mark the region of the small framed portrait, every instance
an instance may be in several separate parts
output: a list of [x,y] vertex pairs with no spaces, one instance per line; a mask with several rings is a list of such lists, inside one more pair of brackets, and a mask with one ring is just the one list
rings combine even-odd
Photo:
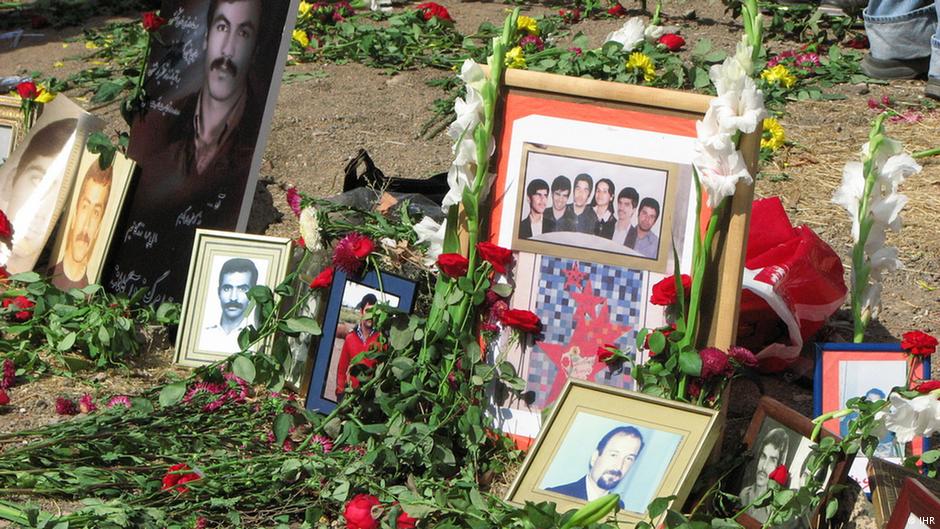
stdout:
[[237,341],[242,330],[250,326],[258,327],[258,314],[247,293],[256,285],[265,285],[273,290],[286,276],[291,256],[290,239],[199,229],[193,247],[188,281],[183,303],[176,347],[177,351],[176,361],[181,364],[195,366],[216,362],[242,350]]
[[885,526],[885,529],[940,529],[940,498],[917,480],[906,477],[892,515]]
[[621,495],[619,520],[632,524],[647,518],[647,506],[655,498],[675,495],[673,505],[682,505],[717,439],[717,411],[584,381],[569,380],[552,414],[529,453],[505,499],[514,503],[554,501],[562,512],[611,493]]
[[558,146],[541,145],[525,142],[522,146],[522,165],[518,182],[516,217],[513,247],[524,251],[566,257],[577,257],[600,263],[664,272],[672,249],[671,227],[679,169],[678,164]]
[[116,153],[112,165],[102,169],[99,163],[99,156],[86,149],[80,161],[78,173],[64,221],[60,225],[50,263],[53,284],[63,290],[99,283],[107,255],[131,180],[135,166],[133,162],[120,153]]
[[88,134],[103,127],[103,121],[86,112],[62,95],[44,105],[42,116],[37,120],[23,140],[0,168],[0,207],[10,219],[14,229],[12,249],[0,244],[0,263],[11,273],[32,271],[70,195],[73,182]]
[[[295,295],[282,305],[283,310],[287,310],[304,300],[294,313],[293,317],[308,317],[318,322],[322,322],[328,294],[321,289],[310,289],[310,278],[314,277],[328,265],[330,258],[329,250],[320,250],[312,253],[311,257],[304,261],[303,256],[306,250],[302,247],[294,247],[294,261],[301,266],[294,285]],[[312,357],[319,342],[319,336],[302,332],[294,336],[287,336],[287,343],[289,351],[289,357],[284,367],[284,374],[287,385],[301,395],[307,394],[311,373]]]
[[4,95],[0,95],[0,165],[4,164],[6,160],[10,157],[17,145],[23,140],[25,133],[22,111],[20,107],[20,100],[16,97]]
[[[814,412],[816,416],[843,408],[850,399],[864,397],[872,401],[885,399],[894,387],[907,387],[910,380],[930,378],[930,357],[912,357],[897,344],[817,343],[814,391]],[[890,432],[878,445],[873,455],[898,464],[907,455],[920,455],[926,448],[927,438],[914,439],[909,448],[897,442]],[[862,454],[858,454],[849,472],[850,477],[857,481],[866,494],[870,492],[867,470],[867,458]],[[824,423],[824,428],[843,437],[855,415],[851,414],[839,419],[833,419]]]
[[[874,456],[868,462],[868,472],[872,503],[877,527],[884,527],[891,518],[894,511],[899,504],[899,499],[906,481],[910,479],[917,481],[926,488],[931,494],[940,496],[940,480],[930,478],[920,473],[919,469],[906,467]],[[934,527],[940,527],[940,516],[934,520]],[[934,508],[936,513],[940,513],[940,504]]]
[[374,306],[384,304],[401,312],[411,313],[415,299],[416,284],[410,280],[385,273],[380,276],[373,271],[361,277],[353,277],[336,270],[325,311],[322,331],[313,364],[306,400],[306,408],[326,413],[332,411],[348,389],[359,387],[360,377],[375,365],[376,361],[367,355],[381,334],[373,325],[371,314]]
[[[739,496],[743,505],[747,505],[766,492],[770,486],[770,475],[780,465],[785,465],[789,474],[787,487],[795,491],[806,484],[813,472],[809,467],[809,458],[816,443],[809,439],[813,430],[813,421],[775,400],[765,396],[759,402],[758,407],[745,436],[745,443],[753,457],[742,471]],[[845,479],[850,461],[839,460],[829,467],[819,468],[815,477],[828,490],[831,485],[841,482]],[[737,520],[748,529],[759,529],[767,520],[771,511],[769,507],[754,507],[740,515]],[[823,497],[814,513],[792,521],[787,527],[806,529],[819,527],[818,520],[823,513],[828,499]],[[832,437],[838,440],[838,436],[823,430],[820,438]]]

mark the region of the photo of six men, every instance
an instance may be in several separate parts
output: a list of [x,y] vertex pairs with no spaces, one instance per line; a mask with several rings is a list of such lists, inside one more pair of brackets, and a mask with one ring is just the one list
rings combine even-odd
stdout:
[[[552,232],[574,232],[598,236],[621,244],[643,257],[654,259],[658,258],[660,238],[652,231],[660,217],[661,207],[659,201],[652,197],[641,197],[634,187],[624,187],[618,191],[611,179],[601,178],[596,183],[590,174],[580,172],[573,181],[564,175],[555,176],[550,186],[543,178],[532,179],[525,188],[528,202],[528,214],[519,223],[519,239],[531,239]],[[635,214],[637,224],[632,223]]]

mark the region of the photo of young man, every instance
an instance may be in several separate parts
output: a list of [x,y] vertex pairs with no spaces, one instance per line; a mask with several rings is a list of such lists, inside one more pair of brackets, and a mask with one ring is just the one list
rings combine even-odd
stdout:
[[639,198],[638,192],[633,187],[627,187],[622,189],[618,194],[617,201],[617,221],[615,225],[612,240],[620,243],[629,248],[634,248],[636,240],[636,229],[633,223],[634,214]]
[[573,212],[568,206],[569,199],[571,192],[571,182],[569,178],[563,175],[559,175],[552,181],[551,190],[551,196],[552,206],[550,210],[545,213],[545,220],[543,224],[543,228],[546,233],[551,232],[558,232],[575,231],[575,218]]
[[536,179],[527,184],[527,195],[529,203],[529,215],[520,222],[519,233],[519,237],[529,239],[535,236],[540,236],[544,231],[544,213],[548,202],[549,188],[548,184],[544,180]]

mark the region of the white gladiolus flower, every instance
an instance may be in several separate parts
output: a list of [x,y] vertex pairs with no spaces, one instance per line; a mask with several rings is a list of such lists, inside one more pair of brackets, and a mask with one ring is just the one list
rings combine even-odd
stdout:
[[434,264],[439,256],[443,251],[443,246],[446,228],[446,222],[438,223],[432,218],[425,216],[420,222],[414,225],[413,229],[418,236],[417,241],[419,243],[427,242],[429,245],[424,261],[426,265],[430,266]]
[[708,196],[708,205],[712,208],[717,207],[725,197],[733,195],[738,181],[753,182],[743,157],[733,143],[729,142],[721,148],[710,148],[700,142],[696,148],[698,155],[694,158],[693,163],[698,172],[700,181]]
[[928,436],[940,430],[940,402],[932,395],[921,395],[909,400],[893,392],[889,398],[889,409],[881,411],[876,414],[875,419],[883,422],[888,430],[895,433],[897,440],[902,443],[909,443],[917,437]]
[[710,103],[710,107],[715,109],[720,132],[731,133],[738,130],[744,133],[753,132],[762,121],[766,114],[763,99],[763,95],[751,78],[745,76],[740,84],[741,90],[722,93]]
[[863,172],[863,164],[859,162],[847,162],[843,168],[842,183],[833,196],[832,201],[846,209],[850,216],[853,222],[852,229],[853,240],[858,243],[860,226],[859,222],[858,213],[859,206],[865,186],[865,180]]
[[654,43],[654,44],[658,42],[659,38],[666,34],[677,33],[680,29],[676,26],[670,26],[648,25],[644,31],[644,36],[647,42]]
[[486,80],[485,75],[480,65],[471,59],[466,59],[462,65],[459,78],[465,82],[468,88],[478,93],[481,91]]
[[902,184],[906,178],[920,172],[923,168],[909,155],[902,153],[891,156],[886,160],[879,173],[879,182],[883,185],[889,188],[891,192],[895,192],[900,184]]
[[300,231],[306,248],[312,252],[323,249],[321,236],[319,230],[319,225],[317,211],[313,206],[302,209],[299,219]]
[[605,42],[613,41],[622,44],[624,51],[632,51],[644,40],[645,36],[644,22],[639,18],[634,17],[626,21],[621,28],[607,35]]
[[890,272],[898,270],[901,266],[901,262],[898,258],[898,250],[893,247],[885,246],[880,248],[872,254],[870,258],[871,264],[871,273],[875,279],[880,280],[885,272]]
[[717,150],[727,149],[731,146],[733,138],[730,134],[721,131],[720,128],[716,109],[710,105],[703,119],[696,122],[696,129],[698,141],[703,144],[706,148]]
[[463,192],[470,184],[471,175],[467,164],[459,165],[455,164],[449,169],[447,179],[449,187],[448,192],[442,200],[442,210],[446,213],[450,206],[460,203],[463,196]]
[[879,281],[866,286],[863,290],[861,297],[861,312],[870,314],[870,318],[875,318],[879,315],[881,306],[881,299],[882,285]]
[[873,197],[870,210],[875,222],[891,229],[896,232],[900,230],[901,225],[900,212],[906,204],[908,199],[904,194],[892,193],[883,197]]

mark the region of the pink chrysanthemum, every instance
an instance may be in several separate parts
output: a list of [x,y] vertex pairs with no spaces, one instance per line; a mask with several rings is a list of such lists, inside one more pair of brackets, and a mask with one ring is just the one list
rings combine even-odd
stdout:
[[118,395],[114,396],[108,401],[107,406],[109,409],[118,406],[123,406],[128,409],[130,409],[132,405],[129,397],[125,395]]
[[0,389],[9,389],[13,386],[15,379],[15,365],[13,361],[9,359],[4,359],[2,367],[2,375],[0,375]]
[[86,393],[79,400],[78,404],[79,410],[83,413],[92,413],[97,411],[97,406],[94,401],[94,400],[90,394]]
[[752,351],[742,346],[734,346],[729,349],[728,355],[739,364],[748,367],[756,367],[759,361]]
[[333,449],[333,441],[328,437],[320,435],[314,435],[310,440],[310,445],[319,445],[321,448],[323,453],[330,453]]
[[542,51],[544,48],[544,42],[539,36],[535,35],[526,35],[520,39],[519,46],[525,50],[529,51],[533,48],[538,51]]
[[190,402],[194,397],[200,393],[206,393],[216,395],[220,394],[226,391],[226,387],[222,384],[207,382],[200,382],[195,384],[191,387],[183,398],[183,402]]
[[337,243],[333,255],[333,265],[343,271],[349,274],[357,274],[361,269],[365,260],[372,252],[374,248],[374,242],[368,237],[356,232],[352,232],[347,235]]
[[75,415],[79,412],[75,402],[70,399],[62,397],[57,397],[55,403],[55,407],[57,415]]
[[699,353],[702,363],[701,378],[706,379],[710,379],[717,376],[726,376],[733,373],[733,366],[730,364],[728,355],[721,350],[713,347],[708,347],[701,350]]
[[298,191],[294,187],[290,187],[286,193],[286,199],[288,204],[290,208],[297,217],[299,217],[301,213],[301,197]]

